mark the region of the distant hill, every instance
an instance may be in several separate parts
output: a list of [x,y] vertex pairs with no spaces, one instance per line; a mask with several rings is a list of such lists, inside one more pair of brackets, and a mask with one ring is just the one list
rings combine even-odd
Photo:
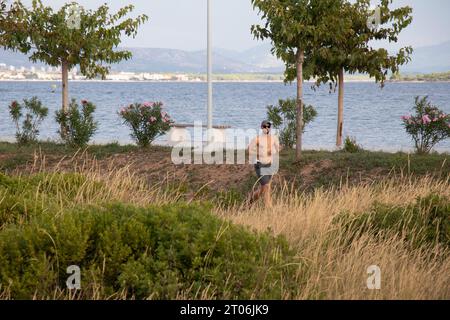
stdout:
[[[200,51],[187,51],[174,49],[152,48],[123,48],[132,52],[134,57],[131,60],[112,65],[112,70],[119,71],[135,72],[200,73],[206,73],[206,50]],[[275,73],[283,71],[283,64],[279,62],[270,52],[270,46],[259,46],[243,52],[221,49],[214,49],[213,54],[213,70],[217,73]],[[42,64],[32,64],[24,54],[7,51],[0,49],[0,63],[21,67],[42,66]]]
[[422,73],[445,72],[450,71],[450,41],[437,45],[415,48],[412,57],[412,61],[407,65],[400,70],[404,73]]
[[[206,50],[200,51],[188,51],[172,49],[154,48],[126,48],[134,53],[132,59],[112,66],[112,70],[119,71],[139,72],[196,73],[206,73]],[[213,56],[213,68],[215,73],[281,73],[284,69],[283,64],[274,57],[270,52],[270,45],[260,45],[248,50],[242,51],[237,51],[222,49],[214,49]],[[413,59],[411,63],[401,69],[402,73],[420,73],[443,72],[450,71],[450,41],[439,45],[417,48],[414,50]],[[33,65],[23,54],[0,50],[0,62],[9,65],[29,67]],[[43,64],[37,64],[38,67]]]

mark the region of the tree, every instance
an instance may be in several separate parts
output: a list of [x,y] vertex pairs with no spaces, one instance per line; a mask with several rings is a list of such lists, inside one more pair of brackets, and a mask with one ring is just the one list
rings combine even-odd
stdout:
[[258,8],[265,23],[263,26],[259,25],[253,25],[251,30],[255,38],[262,40],[265,39],[270,39],[273,45],[272,52],[279,58],[284,61],[286,67],[285,76],[285,82],[291,82],[297,79],[296,152],[296,159],[300,161],[302,150],[302,135],[304,107],[303,96],[303,78],[309,78],[309,73],[307,66],[304,71],[305,55],[321,45],[323,41],[331,36],[337,17],[343,0],[252,0],[253,7]]
[[308,56],[311,73],[317,79],[316,85],[329,82],[330,86],[338,84],[338,119],[336,143],[337,147],[342,146],[344,99],[344,73],[365,73],[372,77],[383,86],[389,72],[397,74],[400,66],[410,61],[411,47],[405,47],[390,55],[385,48],[373,49],[374,41],[383,40],[390,42],[397,42],[398,36],[412,21],[411,13],[412,9],[406,6],[391,10],[392,0],[382,0],[377,10],[379,15],[378,28],[371,27],[370,23],[371,15],[376,13],[370,11],[370,0],[357,0],[356,3],[343,2],[339,13],[340,22],[335,29],[335,36],[327,38],[321,46],[313,49]]
[[[70,69],[79,65],[81,73],[88,78],[93,78],[100,76],[104,79],[110,70],[110,64],[130,59],[133,53],[127,51],[115,50],[120,43],[122,34],[135,37],[139,26],[149,19],[146,15],[141,15],[134,19],[125,17],[135,8],[132,4],[122,8],[115,14],[109,14],[109,7],[105,4],[94,10],[86,10],[74,2],[66,4],[59,10],[54,12],[52,8],[44,6],[40,0],[33,0],[31,8],[27,8],[19,1],[13,2],[10,12],[4,25],[3,46],[9,49],[18,50],[26,54],[30,54],[29,59],[34,62],[41,61],[50,66],[62,68],[62,111],[66,111],[69,105],[68,82],[68,74]],[[79,8],[79,27],[73,25],[71,8]]]
[[4,47],[15,48],[19,45],[19,40],[22,42],[20,35],[23,35],[26,29],[23,23],[18,23],[16,17],[21,14],[16,10],[16,7],[12,6],[8,7],[5,0],[0,0],[0,47]]

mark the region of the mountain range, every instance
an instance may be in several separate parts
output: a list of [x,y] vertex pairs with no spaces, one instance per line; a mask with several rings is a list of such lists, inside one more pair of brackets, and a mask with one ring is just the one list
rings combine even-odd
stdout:
[[[174,49],[154,48],[122,48],[133,52],[133,59],[112,66],[112,70],[116,71],[133,72],[190,73],[206,73],[206,50],[198,51],[187,51]],[[213,72],[218,73],[281,73],[284,69],[283,64],[270,54],[270,45],[265,44],[243,51],[237,51],[215,48],[213,52]],[[415,48],[411,61],[408,65],[401,68],[402,73],[425,73],[450,71],[450,41],[437,45]],[[0,63],[21,67],[42,66],[42,64],[33,64],[23,54],[0,49]]]

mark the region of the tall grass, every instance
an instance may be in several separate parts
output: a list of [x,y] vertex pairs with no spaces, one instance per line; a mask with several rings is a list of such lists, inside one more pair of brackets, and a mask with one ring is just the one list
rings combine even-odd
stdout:
[[[450,179],[436,179],[430,176],[420,177],[398,175],[387,177],[384,181],[354,186],[346,183],[327,189],[321,188],[311,192],[298,192],[286,184],[277,190],[273,208],[265,208],[259,205],[251,206],[217,207],[213,210],[217,216],[232,223],[245,226],[262,233],[268,230],[275,235],[283,235],[295,251],[295,276],[289,279],[279,279],[283,299],[450,299],[450,248],[438,242],[414,247],[399,233],[387,232],[382,238],[365,229],[357,238],[347,232],[345,225],[338,218],[344,211],[355,219],[378,203],[399,207],[413,203],[418,198],[434,194],[450,199]],[[58,166],[50,173],[46,172],[45,158],[37,154],[34,163],[27,172],[32,175],[43,175],[36,193],[36,205],[46,207],[42,195],[51,192],[56,195],[61,210],[76,206],[114,202],[121,202],[140,207],[151,205],[164,205],[182,201],[185,196],[179,182],[174,183],[169,176],[163,181],[150,181],[132,171],[129,166],[117,169],[113,161],[103,168],[96,160],[80,154],[73,158],[73,168]],[[34,298],[45,299],[119,299],[132,298],[122,291],[105,297],[99,284],[91,284],[89,292],[73,293],[58,289],[50,296],[42,296],[37,292]],[[182,299],[191,298],[202,299],[233,298],[225,291],[219,296],[215,288],[206,287],[194,293],[189,289],[180,292],[173,298]],[[372,265],[380,266],[382,283],[380,290],[368,290],[366,283],[368,277],[367,268]],[[4,284],[0,289],[0,299],[11,298],[10,289]],[[69,180],[60,178],[62,172],[69,172],[82,179]],[[258,299],[258,289],[254,289],[251,298]],[[3,198],[0,193],[0,205]]]
[[[356,186],[344,185],[326,190],[321,188],[311,193],[297,193],[285,186],[278,191],[274,207],[269,209],[257,206],[249,208],[243,206],[230,209],[220,209],[217,213],[222,217],[230,220],[235,223],[248,226],[259,231],[272,230],[275,234],[285,235],[297,252],[298,258],[304,262],[299,268],[302,289],[293,296],[291,292],[285,292],[286,298],[303,299],[319,298],[332,299],[450,299],[450,252],[448,247],[438,244],[413,249],[399,234],[389,233],[384,237],[377,237],[369,231],[364,232],[354,240],[341,223],[336,223],[336,218],[343,212],[351,213],[356,218],[359,213],[369,210],[375,203],[383,203],[394,207],[412,203],[418,198],[433,194],[450,197],[450,179],[436,180],[429,176],[417,179],[413,177],[393,176],[384,181]],[[367,268],[372,265],[381,267],[382,290],[368,290],[366,283],[368,277]]]
[[[40,152],[35,152],[33,157],[35,161],[24,170],[27,175],[40,174],[44,175],[48,183],[52,183],[55,177],[59,177],[61,173],[69,173],[85,177],[84,182],[81,186],[77,186],[77,194],[71,202],[75,204],[87,204],[111,201],[118,201],[143,206],[151,204],[158,205],[163,205],[173,203],[179,201],[183,194],[182,188],[183,184],[179,182],[175,183],[170,175],[167,175],[165,179],[159,180],[148,180],[144,177],[131,169],[134,166],[132,162],[124,166],[118,165],[112,160],[108,161],[106,166],[88,154],[86,150],[81,152],[80,150],[69,158],[63,157],[56,166],[54,164],[49,171],[47,165],[46,156]],[[66,185],[62,184],[58,189],[62,195],[67,194],[66,188],[70,188],[70,184]],[[69,160],[70,165],[68,167],[63,164]]]

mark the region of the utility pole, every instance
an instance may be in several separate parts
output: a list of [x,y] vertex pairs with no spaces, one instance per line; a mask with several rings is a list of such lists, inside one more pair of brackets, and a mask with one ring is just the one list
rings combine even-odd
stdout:
[[211,132],[213,119],[212,117],[213,109],[213,96],[212,73],[212,27],[211,14],[212,10],[211,4],[212,0],[207,0],[207,71],[208,93],[207,118],[207,127],[209,132]]

